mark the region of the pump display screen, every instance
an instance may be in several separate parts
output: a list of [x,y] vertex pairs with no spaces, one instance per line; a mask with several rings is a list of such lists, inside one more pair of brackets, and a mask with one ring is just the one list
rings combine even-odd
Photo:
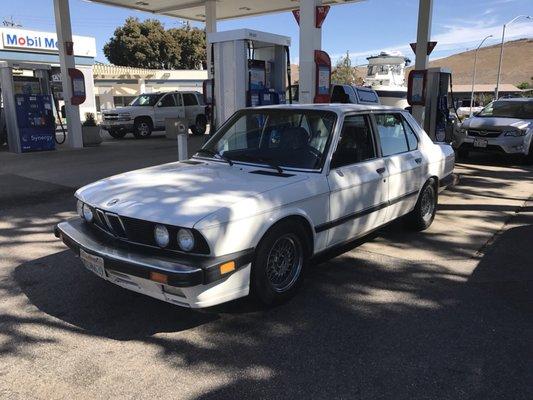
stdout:
[[41,89],[39,79],[35,77],[27,76],[14,76],[13,78],[14,90],[14,94],[41,94]]

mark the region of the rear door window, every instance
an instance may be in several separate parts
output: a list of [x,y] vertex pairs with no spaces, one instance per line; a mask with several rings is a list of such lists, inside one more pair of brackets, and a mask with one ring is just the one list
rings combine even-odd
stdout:
[[402,118],[403,124],[408,143],[409,149],[411,151],[416,150],[418,147],[418,138],[411,127],[403,117]]
[[382,154],[384,157],[409,151],[409,148],[403,124],[403,118],[398,114],[376,114],[375,119],[381,144]]
[[183,96],[184,105],[187,106],[194,106],[198,105],[198,103],[195,95],[191,93],[184,93]]
[[168,94],[161,99],[160,103],[160,107],[175,107],[176,105],[174,96],[172,94]]

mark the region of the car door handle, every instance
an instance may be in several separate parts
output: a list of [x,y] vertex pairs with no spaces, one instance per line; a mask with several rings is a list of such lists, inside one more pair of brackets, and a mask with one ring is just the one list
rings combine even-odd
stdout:
[[387,170],[383,167],[376,169],[376,171],[378,174],[382,174]]
[[421,156],[420,158],[415,158],[414,160],[417,164],[421,164],[422,160]]

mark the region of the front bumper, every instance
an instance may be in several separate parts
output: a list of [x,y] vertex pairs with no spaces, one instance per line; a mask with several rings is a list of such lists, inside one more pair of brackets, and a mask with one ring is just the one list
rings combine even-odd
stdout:
[[[205,307],[247,295],[249,288],[249,272],[254,250],[250,249],[218,257],[209,257],[178,255],[174,257],[154,255],[135,248],[131,248],[115,240],[102,238],[89,226],[78,217],[55,225],[54,234],[59,238],[79,257],[80,249],[93,256],[103,258],[104,272],[102,278],[128,289],[179,305],[193,307]],[[230,261],[235,261],[235,270],[221,275],[220,266]],[[167,277],[167,281],[163,283],[152,280],[153,273],[161,274]]]
[[[490,151],[508,154],[527,154],[529,149],[528,136],[512,137],[501,136],[494,138],[477,137],[465,136],[458,141],[457,149],[466,149],[474,151]],[[479,139],[486,140],[486,147],[479,147],[475,145],[475,139]]]
[[109,131],[110,130],[116,130],[118,131],[123,130],[129,130],[127,131],[133,130],[134,126],[134,124],[133,120],[127,121],[114,121],[104,120],[101,125],[101,129],[102,128]]
[[455,186],[458,184],[460,177],[458,174],[452,173],[448,175],[439,180],[439,192]]

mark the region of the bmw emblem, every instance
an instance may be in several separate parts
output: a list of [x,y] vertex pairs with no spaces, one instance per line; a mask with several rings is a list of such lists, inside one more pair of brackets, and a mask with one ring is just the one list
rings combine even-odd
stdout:
[[111,200],[107,203],[107,206],[112,206],[118,203],[119,199],[116,198]]

